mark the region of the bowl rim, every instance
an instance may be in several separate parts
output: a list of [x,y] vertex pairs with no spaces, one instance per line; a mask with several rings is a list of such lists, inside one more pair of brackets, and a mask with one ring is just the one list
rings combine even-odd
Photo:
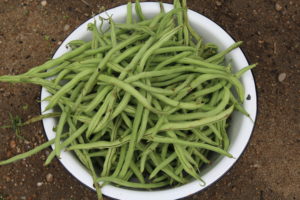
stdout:
[[[247,75],[252,79],[254,88],[254,93],[252,93],[252,101],[255,106],[251,116],[253,120],[253,124],[250,131],[247,132],[249,136],[245,144],[242,148],[235,160],[231,161],[229,165],[222,171],[218,177],[214,179],[204,186],[201,186],[197,180],[192,181],[179,187],[162,190],[148,191],[139,191],[128,189],[120,188],[110,185],[104,186],[102,189],[103,194],[118,199],[169,199],[176,199],[188,196],[197,192],[204,190],[222,178],[237,162],[246,149],[251,138],[255,125],[257,113],[257,95],[254,77],[250,70]],[[93,190],[93,182],[90,176],[86,177],[88,171],[79,166],[74,167],[74,165],[78,165],[78,161],[74,161],[70,152],[62,152],[61,159],[58,159],[68,171],[77,179],[84,184]],[[73,40],[79,29],[86,29],[87,24],[91,22],[99,16],[107,16],[107,14],[118,13],[117,15],[123,15],[119,13],[126,12],[126,4],[108,10],[95,16],[95,17],[89,19],[80,25],[69,35],[66,38],[58,48],[52,58],[55,58],[64,53],[65,45],[71,40]],[[216,29],[224,35],[230,44],[234,43],[233,38],[223,29],[213,21],[201,14],[189,9],[188,14],[190,20],[196,18],[205,22],[215,29]],[[44,119],[43,124],[46,135],[49,140],[53,138],[55,134],[52,129],[55,123],[55,119]],[[159,2],[142,2],[141,6],[144,11],[148,9],[155,9],[159,8]],[[239,48],[230,53],[236,53],[241,54],[248,66],[248,62],[244,54],[240,48]],[[51,110],[43,112],[48,103],[44,101],[41,104],[41,110],[43,114],[51,112],[53,111]],[[49,94],[44,87],[42,88],[41,99],[45,98]],[[163,3],[164,6],[167,11],[173,8],[173,4]],[[226,157],[222,157],[221,159],[226,159]],[[54,148],[53,144],[51,148]]]

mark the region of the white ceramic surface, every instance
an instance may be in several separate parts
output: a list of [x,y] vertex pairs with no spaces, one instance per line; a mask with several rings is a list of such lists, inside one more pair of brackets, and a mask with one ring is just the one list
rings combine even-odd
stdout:
[[[203,170],[200,174],[207,185],[201,186],[197,180],[176,188],[152,191],[136,191],[128,189],[120,188],[110,185],[103,187],[102,192],[106,195],[117,199],[136,200],[165,200],[181,198],[202,190],[206,188],[216,181],[230,169],[241,155],[247,145],[253,130],[254,124],[251,120],[240,113],[234,111],[232,118],[232,122],[228,131],[231,143],[228,151],[236,158],[234,159],[221,156],[216,156],[214,162]],[[189,9],[188,16],[191,24],[196,30],[204,38],[205,42],[212,42],[218,45],[221,50],[225,49],[235,42],[221,27],[202,15]],[[66,44],[72,40],[78,39],[91,40],[91,34],[87,29],[87,24],[93,22],[94,20],[99,21],[98,16],[106,17],[110,14],[116,22],[124,22],[126,18],[126,4],[109,10],[94,17],[81,25],[73,32],[69,35],[56,52],[53,58],[56,58],[68,51]],[[71,153],[62,151],[60,161],[69,172],[88,187],[92,188],[92,179],[85,168],[80,163]],[[257,103],[255,85],[252,73],[249,71],[242,76],[241,80],[245,88],[245,94],[251,96],[251,100],[245,100],[244,106],[249,113],[251,117],[255,122],[257,109]],[[238,48],[227,55],[226,59],[231,61],[235,72],[249,64],[242,51]],[[142,10],[147,18],[151,18],[159,12],[159,3],[148,2],[146,3],[141,3]],[[52,129],[57,122],[53,119],[44,119],[43,122],[45,131],[49,140],[54,138],[55,134]],[[49,95],[49,94],[43,87],[41,97],[43,99]],[[164,4],[165,10],[168,11],[174,7],[169,4]],[[45,108],[48,102],[42,102],[41,106],[42,112]],[[52,112],[51,111],[43,112],[43,113]]]

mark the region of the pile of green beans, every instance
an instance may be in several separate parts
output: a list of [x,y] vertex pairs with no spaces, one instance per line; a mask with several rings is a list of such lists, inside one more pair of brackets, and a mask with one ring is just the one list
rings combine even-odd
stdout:
[[42,101],[50,102],[45,110],[56,109],[55,115],[43,115],[39,118],[57,116],[56,137],[30,151],[0,162],[3,165],[28,157],[54,144],[55,148],[49,155],[45,163],[47,165],[64,150],[72,151],[89,171],[93,178],[98,197],[102,198],[100,189],[101,185],[108,183],[135,189],[151,189],[177,186],[189,182],[192,178],[202,181],[199,172],[202,166],[210,163],[209,158],[210,151],[229,157],[233,156],[227,152],[230,142],[226,130],[229,124],[228,117],[236,109],[248,116],[242,105],[245,96],[244,88],[239,79],[244,72],[256,65],[247,66],[237,73],[233,73],[230,64],[225,62],[225,55],[242,44],[237,42],[224,51],[218,52],[217,46],[211,43],[204,43],[201,36],[192,28],[188,22],[186,0],[174,0],[174,9],[166,13],[161,3],[161,12],[152,19],[145,18],[138,0],[134,5],[138,17],[132,15],[133,4],[128,2],[126,23],[119,24],[110,19],[101,18],[102,22],[109,21],[110,28],[105,31],[96,22],[88,25],[88,30],[92,32],[92,41],[75,40],[69,43],[71,50],[63,55],[31,69],[26,73],[14,76],[5,75],[0,77],[0,82],[20,82],[37,84],[47,89],[51,95]]

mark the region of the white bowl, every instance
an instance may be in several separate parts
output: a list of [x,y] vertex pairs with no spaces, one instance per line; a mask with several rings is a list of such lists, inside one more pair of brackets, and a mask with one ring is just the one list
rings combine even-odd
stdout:
[[[193,194],[206,188],[223,176],[235,163],[246,147],[252,133],[254,123],[250,119],[238,112],[234,112],[232,116],[232,122],[228,131],[230,140],[229,152],[234,156],[234,159],[221,156],[216,156],[213,162],[202,171],[200,175],[207,184],[203,186],[196,180],[176,188],[151,191],[136,191],[132,189],[126,189],[108,185],[102,188],[103,194],[117,199],[136,200],[148,200],[152,199],[159,200],[178,199]],[[224,30],[215,23],[204,16],[188,9],[188,16],[191,24],[199,34],[203,36],[205,42],[212,42],[219,46],[222,51],[235,42]],[[67,43],[76,39],[91,40],[91,34],[87,29],[87,24],[91,23],[95,20],[99,22],[98,16],[106,17],[111,15],[116,22],[124,22],[126,18],[126,5],[122,5],[100,14],[82,24],[69,35],[56,52],[53,58],[56,58],[68,51],[66,47]],[[89,187],[93,189],[93,182],[91,177],[85,168],[72,153],[63,151],[61,155],[60,161],[68,171],[80,181]],[[257,109],[257,102],[255,84],[252,74],[249,70],[242,76],[241,80],[245,88],[245,94],[251,96],[251,100],[245,100],[244,107],[249,113],[252,119],[255,121]],[[234,72],[248,65],[248,63],[240,48],[234,50],[225,57],[232,61]],[[142,10],[147,18],[151,18],[160,12],[159,3],[148,2],[146,3],[141,3]],[[55,132],[51,129],[56,125],[56,120],[51,119],[44,119],[43,122],[46,134],[49,140],[55,138]],[[41,97],[43,99],[50,95],[43,87]],[[172,9],[173,5],[164,3],[165,10],[168,11]],[[40,106],[43,112],[48,103],[43,101]]]

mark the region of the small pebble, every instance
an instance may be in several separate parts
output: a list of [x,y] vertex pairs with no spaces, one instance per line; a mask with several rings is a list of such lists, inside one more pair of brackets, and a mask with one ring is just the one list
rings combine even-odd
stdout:
[[57,44],[57,45],[61,45],[62,43],[62,41],[58,41]]
[[43,182],[38,182],[37,185],[39,187],[43,185]]
[[23,142],[26,144],[30,144],[30,141],[26,140]]
[[46,175],[46,178],[47,182],[52,182],[53,180],[53,175],[50,173]]
[[48,1],[45,0],[41,1],[41,5],[44,6],[48,5],[47,4],[47,2]]
[[5,176],[4,178],[6,182],[10,182],[11,179],[9,178],[11,177]]
[[232,187],[232,192],[234,192],[238,189],[236,187]]
[[278,3],[276,3],[275,6],[276,11],[281,11],[282,10],[282,6]]
[[70,26],[71,25],[66,24],[64,27],[64,31],[65,31],[69,30]]
[[16,143],[13,139],[11,142],[10,140],[10,146],[13,150],[16,146]]
[[218,1],[216,1],[216,5],[219,6],[223,5],[222,4],[222,2]]
[[278,81],[281,82],[283,82],[286,78],[287,74],[286,76],[286,73],[280,73],[278,77]]

